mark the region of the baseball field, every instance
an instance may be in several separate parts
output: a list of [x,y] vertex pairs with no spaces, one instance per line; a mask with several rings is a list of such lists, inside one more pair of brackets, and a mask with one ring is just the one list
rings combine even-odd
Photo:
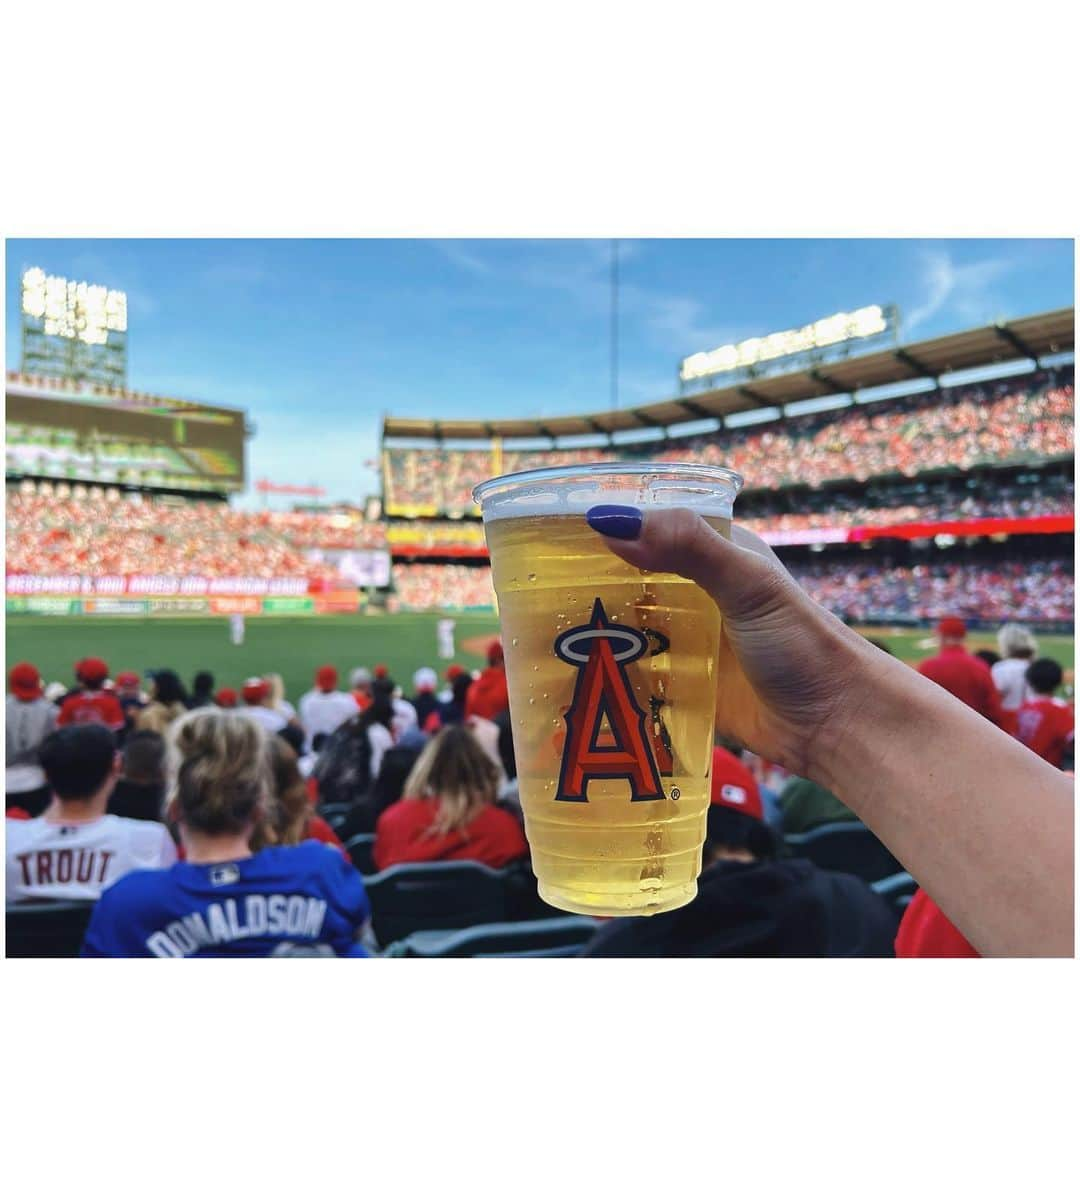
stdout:
[[[107,618],[10,615],[7,619],[6,646],[8,664],[27,659],[39,667],[45,681],[72,683],[72,664],[85,655],[104,656],[113,673],[173,667],[189,687],[193,673],[204,668],[213,672],[217,685],[238,688],[246,676],[276,672],[284,678],[287,696],[294,701],[311,687],[314,668],[327,663],[337,666],[344,685],[351,668],[385,663],[408,693],[414,670],[428,664],[442,672],[450,661],[438,659],[435,625],[441,616],[435,612],[291,617],[262,616],[247,618],[243,645],[231,645],[227,618]],[[481,667],[486,642],[499,631],[494,614],[465,613],[455,615],[455,660],[468,667]],[[897,657],[914,662],[934,652],[930,632],[875,628],[866,633],[885,642]],[[1042,636],[1039,651],[1058,660],[1070,675],[1074,665],[1074,641],[1072,636]],[[995,646],[992,633],[973,632],[969,637],[970,649]]]

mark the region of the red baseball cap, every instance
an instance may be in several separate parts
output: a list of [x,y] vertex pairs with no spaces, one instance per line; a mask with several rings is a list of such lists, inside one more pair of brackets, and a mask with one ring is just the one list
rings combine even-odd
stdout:
[[937,626],[937,631],[940,636],[955,638],[962,638],[966,636],[966,625],[963,619],[956,617],[947,617],[940,620]]
[[124,688],[131,687],[138,687],[140,683],[140,679],[138,674],[132,671],[126,671],[117,675],[115,679],[116,686]]
[[338,673],[335,667],[331,665],[323,665],[316,670],[315,677],[315,683],[317,688],[324,692],[330,692],[336,689],[338,681]]
[[503,662],[504,658],[504,653],[502,644],[500,640],[496,639],[489,644],[487,651],[487,659],[490,666],[494,666]]
[[711,805],[731,809],[764,822],[764,810],[757,782],[748,768],[735,755],[720,747],[714,747],[711,786]]
[[238,699],[235,689],[224,687],[219,690],[215,696],[215,702],[220,708],[231,709],[236,707]]
[[383,679],[387,678],[389,674],[389,670],[387,664],[376,664],[373,670],[373,674],[376,679]]
[[259,677],[250,677],[244,683],[242,689],[242,695],[245,701],[253,704],[260,702],[269,692],[269,685],[265,680]]
[[76,663],[75,672],[78,679],[87,682],[105,681],[109,674],[107,663],[101,658],[87,657]]
[[455,663],[447,667],[445,675],[447,681],[452,681],[459,676],[463,675],[465,671],[464,667],[459,664]]
[[42,687],[40,674],[36,667],[27,662],[20,662],[13,666],[9,673],[9,686],[12,693],[21,700],[28,701],[40,696],[42,692]]

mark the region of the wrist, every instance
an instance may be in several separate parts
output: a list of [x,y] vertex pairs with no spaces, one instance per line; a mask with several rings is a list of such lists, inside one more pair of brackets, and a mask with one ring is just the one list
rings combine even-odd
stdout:
[[832,792],[862,818],[863,809],[875,786],[867,784],[867,778],[880,778],[887,772],[887,760],[897,742],[917,733],[915,725],[923,715],[922,705],[910,691],[921,679],[913,670],[841,624],[829,667],[839,679],[839,694],[807,749],[807,776]]

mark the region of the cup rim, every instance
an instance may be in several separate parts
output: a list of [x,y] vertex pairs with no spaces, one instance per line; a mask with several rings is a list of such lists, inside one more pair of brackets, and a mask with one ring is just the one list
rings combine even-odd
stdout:
[[601,476],[634,476],[657,474],[672,478],[680,477],[701,482],[723,482],[734,498],[742,490],[744,478],[735,471],[723,466],[694,462],[645,461],[632,463],[618,462],[599,462],[547,467],[505,474],[485,480],[473,489],[472,498],[475,504],[482,506],[484,499],[499,489],[546,482]]

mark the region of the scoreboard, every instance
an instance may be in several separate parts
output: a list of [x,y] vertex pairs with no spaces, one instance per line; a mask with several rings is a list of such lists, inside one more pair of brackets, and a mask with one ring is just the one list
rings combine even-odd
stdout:
[[221,493],[237,492],[244,488],[247,424],[243,411],[135,392],[68,379],[8,374],[6,386],[6,473],[8,477],[35,477],[80,482]]

